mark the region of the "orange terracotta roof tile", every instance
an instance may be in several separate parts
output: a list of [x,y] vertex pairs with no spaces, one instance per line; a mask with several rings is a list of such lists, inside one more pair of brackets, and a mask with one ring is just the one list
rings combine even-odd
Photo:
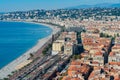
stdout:
[[114,56],[116,54],[114,52],[110,52],[109,56]]
[[87,73],[90,69],[90,67],[89,66],[85,64],[81,65],[80,64],[78,65],[70,65],[68,69],[68,75],[72,75],[72,72],[78,72],[84,74],[82,73]]
[[101,55],[102,57],[103,53],[99,52],[97,52],[96,51],[95,56],[97,56]]
[[109,62],[109,65],[120,65],[120,62]]
[[92,61],[92,64],[100,64],[96,61]]
[[81,63],[81,61],[73,61],[72,60],[71,65],[80,65]]
[[65,76],[65,78],[64,76],[62,80],[82,80],[80,78],[74,77]]
[[89,77],[90,80],[92,78],[96,75],[94,74],[96,73],[92,72]]

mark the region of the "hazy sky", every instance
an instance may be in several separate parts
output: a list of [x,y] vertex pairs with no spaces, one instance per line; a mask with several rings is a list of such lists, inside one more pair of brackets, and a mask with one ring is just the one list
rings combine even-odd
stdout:
[[4,12],[15,11],[27,10],[38,9],[53,9],[64,8],[74,6],[86,4],[91,4],[89,5],[93,4],[106,3],[120,3],[120,0],[0,0],[0,12]]

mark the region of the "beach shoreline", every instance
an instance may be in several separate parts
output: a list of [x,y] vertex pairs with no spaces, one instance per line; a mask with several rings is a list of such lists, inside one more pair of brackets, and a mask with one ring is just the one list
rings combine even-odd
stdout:
[[16,70],[15,67],[20,64],[24,62],[25,61],[27,61],[30,56],[30,53],[34,53],[38,51],[45,43],[49,41],[49,39],[51,39],[53,34],[55,34],[60,31],[60,30],[61,29],[56,26],[51,25],[43,23],[35,22],[33,22],[29,21],[31,22],[27,21],[10,21],[13,22],[20,22],[29,23],[41,25],[48,27],[52,29],[52,33],[49,35],[41,39],[39,39],[37,44],[30,49],[24,53],[19,57],[14,60],[7,65],[1,69],[0,70],[0,79],[2,79],[6,77],[14,71]]

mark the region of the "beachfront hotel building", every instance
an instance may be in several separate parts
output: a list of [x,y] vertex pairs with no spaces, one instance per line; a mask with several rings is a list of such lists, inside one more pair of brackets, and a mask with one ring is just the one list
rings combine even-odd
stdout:
[[55,55],[62,52],[63,53],[67,55],[70,54],[70,55],[74,54],[76,49],[76,45],[74,44],[77,44],[77,37],[75,32],[62,32],[58,39],[57,40],[53,42],[52,47],[52,55]]
[[63,44],[61,42],[55,41],[52,45],[52,55],[56,55],[57,54],[61,51],[62,51]]

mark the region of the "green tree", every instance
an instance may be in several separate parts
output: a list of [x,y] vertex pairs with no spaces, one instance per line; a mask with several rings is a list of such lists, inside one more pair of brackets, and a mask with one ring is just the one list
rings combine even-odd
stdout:
[[117,37],[119,37],[119,33],[117,33]]
[[33,57],[34,56],[31,52],[30,55],[30,57]]
[[104,37],[104,34],[102,33],[100,33],[100,37]]
[[8,78],[4,78],[3,80],[10,80]]

